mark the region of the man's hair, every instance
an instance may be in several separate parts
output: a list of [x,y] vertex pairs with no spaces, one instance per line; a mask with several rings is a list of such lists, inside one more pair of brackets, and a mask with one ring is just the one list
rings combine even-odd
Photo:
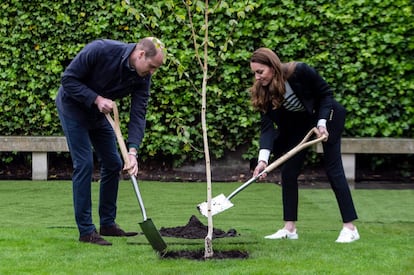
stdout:
[[137,45],[137,49],[145,51],[145,57],[150,58],[156,56],[160,50],[162,51],[165,47],[163,43],[157,38],[153,37],[147,37],[140,40]]

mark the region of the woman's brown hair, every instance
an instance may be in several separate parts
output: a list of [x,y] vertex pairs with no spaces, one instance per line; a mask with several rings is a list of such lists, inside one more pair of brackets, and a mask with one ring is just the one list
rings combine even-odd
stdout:
[[296,62],[282,63],[277,55],[271,50],[267,48],[260,48],[253,52],[250,63],[259,63],[268,66],[274,70],[274,76],[271,82],[266,86],[262,86],[259,82],[255,81],[253,85],[250,89],[251,97],[251,102],[255,110],[265,113],[271,105],[272,109],[278,109],[284,100],[285,88],[285,83],[295,70]]

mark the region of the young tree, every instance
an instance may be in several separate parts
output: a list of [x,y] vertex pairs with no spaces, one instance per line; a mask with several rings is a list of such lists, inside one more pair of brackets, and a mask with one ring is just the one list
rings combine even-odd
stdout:
[[185,2],[187,8],[193,36],[194,46],[196,50],[196,55],[203,72],[202,89],[202,96],[201,117],[204,149],[206,168],[207,191],[208,221],[208,230],[207,235],[205,238],[205,251],[204,258],[210,258],[214,255],[212,244],[213,222],[211,211],[212,188],[211,175],[211,169],[210,156],[208,142],[208,136],[206,119],[206,115],[207,103],[206,96],[208,76],[208,30],[209,3],[208,0],[205,0],[204,15],[204,31],[203,52],[203,60],[201,60],[198,50],[198,46],[195,33],[188,1]]
[[[208,136],[207,113],[207,86],[209,78],[214,74],[214,70],[209,76],[209,54],[208,49],[215,46],[209,36],[209,15],[214,13],[215,10],[221,9],[225,9],[227,14],[231,17],[235,15],[239,18],[244,18],[246,12],[252,11],[255,7],[255,4],[251,3],[247,0],[246,3],[239,3],[230,7],[226,1],[222,0],[218,0],[210,10],[208,0],[200,1],[182,0],[185,6],[187,13],[196,60],[201,69],[203,74],[201,92],[201,119],[203,139],[203,144],[206,170],[208,221],[208,231],[205,240],[205,251],[204,258],[212,258],[214,254],[212,242],[213,226],[213,219],[211,213],[212,187],[211,166]],[[216,63],[224,60],[222,54],[227,51],[227,46],[233,44],[231,37],[236,28],[238,22],[234,19],[230,19],[229,23],[230,29],[226,34],[225,43],[220,48],[220,50],[215,57]],[[200,91],[194,84],[194,82],[181,64],[180,60],[168,54],[169,61],[177,66],[177,71],[181,76],[187,77],[193,88],[198,92]],[[130,6],[129,1],[125,0],[125,2],[129,7],[128,11],[132,13],[138,21],[146,17]],[[202,13],[203,23],[199,22],[193,22],[193,17],[196,13]],[[152,21],[151,25],[156,25],[156,21]],[[157,9],[157,13],[161,15],[161,11]],[[201,26],[200,30],[197,29],[197,26]],[[174,6],[172,1],[170,7]],[[204,36],[199,36],[200,32]],[[199,15],[197,18],[201,18]]]

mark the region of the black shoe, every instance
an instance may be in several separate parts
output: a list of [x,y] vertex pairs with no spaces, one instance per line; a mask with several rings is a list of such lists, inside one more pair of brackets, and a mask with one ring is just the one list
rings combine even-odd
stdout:
[[100,235],[105,236],[128,237],[133,236],[134,236],[138,234],[137,232],[126,232],[120,228],[117,224],[115,224],[111,226],[101,226],[100,231]]
[[80,242],[83,242],[95,244],[105,246],[109,246],[113,244],[109,242],[102,238],[95,230],[90,234],[83,236],[82,235],[79,239]]

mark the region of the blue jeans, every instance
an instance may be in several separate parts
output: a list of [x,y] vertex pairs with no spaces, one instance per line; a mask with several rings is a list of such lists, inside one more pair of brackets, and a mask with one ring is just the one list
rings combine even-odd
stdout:
[[100,226],[110,226],[115,224],[117,205],[117,200],[119,180],[119,175],[122,168],[122,162],[117,149],[116,137],[112,128],[106,119],[104,115],[85,121],[80,121],[72,119],[58,110],[60,121],[66,137],[73,164],[73,174],[72,178],[73,186],[73,198],[75,219],[81,236],[87,235],[93,232],[96,228],[92,220],[92,209],[91,186],[94,164],[93,151],[95,151],[100,167],[100,177],[99,210]]

